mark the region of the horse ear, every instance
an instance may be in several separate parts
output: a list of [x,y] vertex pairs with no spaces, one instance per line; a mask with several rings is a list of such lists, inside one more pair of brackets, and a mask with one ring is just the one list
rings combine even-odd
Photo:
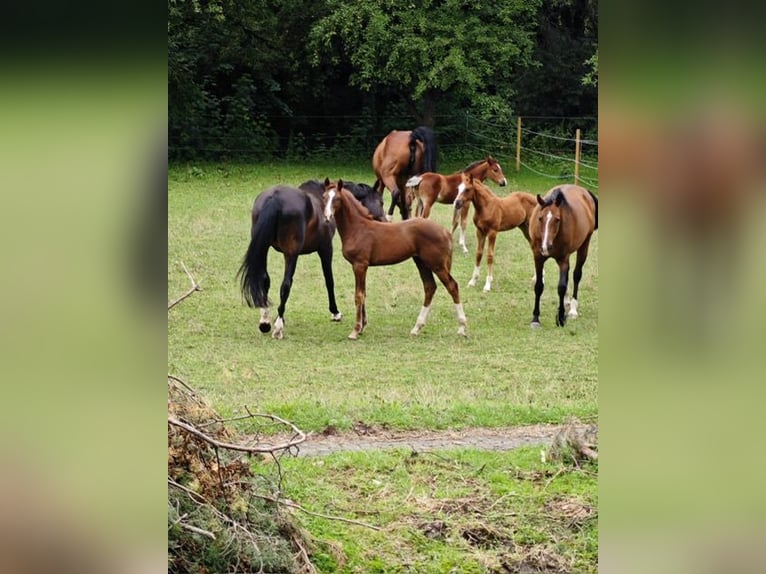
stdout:
[[554,202],[557,207],[561,205],[564,199],[563,193],[559,192],[560,193],[556,194]]
[[327,176],[324,182],[325,187],[328,187],[330,184],[329,176],[328,178]]
[[543,207],[545,206],[545,203],[542,197],[538,194],[537,195],[537,201],[540,206]]
[[343,187],[343,180],[341,179],[339,179],[337,184],[337,188],[339,192]]

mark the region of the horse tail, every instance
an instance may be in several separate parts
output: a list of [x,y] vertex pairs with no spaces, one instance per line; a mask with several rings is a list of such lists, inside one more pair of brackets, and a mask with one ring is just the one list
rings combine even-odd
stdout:
[[277,224],[280,213],[280,207],[274,199],[269,198],[260,211],[251,231],[251,240],[237,275],[241,280],[241,292],[249,307],[267,307],[270,303],[267,296],[267,271],[266,267],[268,250],[276,236]]
[[595,225],[594,230],[598,230],[598,198],[589,190],[587,190],[592,199],[593,199],[595,207]]
[[431,129],[425,126],[420,126],[411,132],[410,141],[410,154],[409,173],[413,173],[415,160],[416,143],[418,140],[424,143],[423,167],[422,172],[437,172],[437,148],[435,134]]

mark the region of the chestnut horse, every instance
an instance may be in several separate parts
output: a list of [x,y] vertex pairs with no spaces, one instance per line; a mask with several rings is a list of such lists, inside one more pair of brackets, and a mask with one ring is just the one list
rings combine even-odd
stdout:
[[567,319],[564,302],[568,284],[569,264],[570,253],[576,251],[577,255],[574,273],[574,286],[568,316],[577,317],[577,300],[579,284],[582,276],[582,269],[587,257],[590,240],[593,233],[598,227],[598,200],[590,191],[575,185],[561,185],[550,190],[544,198],[537,194],[537,204],[530,218],[530,243],[534,257],[535,271],[535,301],[531,326],[539,328],[540,298],[544,288],[543,281],[543,263],[550,257],[555,259],[559,266],[560,274],[558,286],[559,304],[555,325],[563,327]]
[[355,276],[356,323],[348,338],[357,339],[368,323],[365,305],[366,291],[366,275],[369,266],[390,265],[412,258],[417,266],[425,291],[424,303],[411,334],[417,335],[425,324],[437,285],[432,274],[437,275],[452,297],[458,317],[458,334],[465,337],[467,321],[460,300],[458,284],[451,274],[452,250],[452,236],[445,228],[434,221],[418,218],[400,222],[384,223],[374,221],[362,205],[355,201],[342,180],[332,184],[329,179],[325,181],[325,218],[329,221],[334,219],[341,238],[344,258],[352,264]]
[[395,206],[398,205],[403,219],[408,219],[410,212],[411,198],[405,196],[404,192],[408,178],[425,171],[436,171],[437,151],[435,135],[431,129],[423,125],[411,131],[403,131],[393,130],[379,143],[374,152],[372,160],[372,166],[377,179],[376,187],[382,195],[386,187],[391,191],[392,201],[388,211],[388,219],[391,220]]
[[[475,161],[462,170],[446,176],[432,172],[427,172],[409,179],[406,183],[408,194],[412,194],[417,201],[415,212],[416,216],[428,218],[432,207],[434,203],[453,204],[458,192],[458,187],[462,180],[461,174],[465,172],[472,174],[474,178],[482,182],[489,178],[500,186],[507,186],[507,180],[499,163],[491,155],[484,159]],[[465,241],[465,231],[467,224],[470,202],[466,202],[460,212],[453,211],[452,234],[460,223],[460,234],[459,243],[464,253],[468,252]]]
[[[272,336],[278,340],[284,337],[284,313],[299,255],[317,252],[320,258],[333,321],[341,321],[342,315],[336,305],[332,267],[332,241],[336,227],[323,217],[322,195],[325,187],[318,181],[306,181],[298,188],[281,185],[275,186],[261,193],[255,200],[251,215],[251,240],[238,273],[241,280],[241,290],[248,306],[261,308],[259,330],[264,333],[271,331],[271,322],[268,314],[270,279],[267,269],[267,256],[270,246],[284,254],[285,264],[284,275],[280,290],[280,302]],[[370,185],[345,183],[366,207],[378,220],[384,220],[381,196]]]
[[454,204],[456,213],[462,210],[469,203],[473,203],[474,207],[473,221],[476,228],[477,246],[474,270],[468,286],[475,286],[479,276],[485,241],[488,240],[488,248],[487,261],[488,271],[484,287],[485,292],[490,291],[493,278],[493,268],[496,238],[499,232],[519,228],[529,242],[529,218],[537,203],[534,195],[524,192],[514,192],[505,197],[498,197],[485,185],[468,173],[463,173]]

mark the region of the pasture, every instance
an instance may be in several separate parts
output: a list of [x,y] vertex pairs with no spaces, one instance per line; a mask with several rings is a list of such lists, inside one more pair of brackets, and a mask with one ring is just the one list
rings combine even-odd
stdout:
[[[541,328],[531,329],[534,266],[531,251],[519,229],[498,234],[492,292],[481,291],[486,275],[486,253],[477,287],[467,287],[474,265],[476,234],[470,217],[467,232],[468,255],[461,252],[455,232],[452,268],[468,321],[468,338],[458,337],[454,305],[440,282],[426,326],[416,338],[409,334],[423,303],[422,283],[412,260],[390,267],[370,267],[367,276],[367,327],[356,342],[347,339],[354,317],[354,273],[341,252],[340,236],[336,233],[333,263],[336,296],[344,321],[331,323],[318,255],[300,256],[286,312],[284,340],[276,340],[258,331],[259,312],[243,304],[236,275],[250,238],[250,210],[256,195],[277,182],[296,186],[308,179],[341,178],[372,184],[374,179],[368,160],[354,164],[176,165],[169,168],[168,223],[168,301],[188,290],[189,281],[181,266],[182,261],[203,288],[168,313],[168,370],[198,389],[222,416],[242,414],[244,407],[285,417],[305,431],[349,430],[361,425],[390,430],[457,429],[565,422],[570,415],[593,421],[597,416],[598,367],[598,231],[594,234],[579,293],[579,317],[556,328],[558,267],[551,259],[545,265],[546,286],[541,302]],[[368,510],[356,518],[390,527],[387,535],[310,517],[305,523],[312,534],[333,543],[317,550],[321,572],[409,571],[386,563],[399,557],[420,572],[487,571],[489,548],[506,540],[542,548],[551,537],[560,541],[563,560],[577,571],[595,571],[596,551],[595,524],[553,531],[543,506],[572,498],[595,506],[595,476],[541,464],[537,448],[510,453],[456,452],[409,461],[410,453],[339,454],[320,459],[285,460],[287,495],[323,512],[354,515],[353,508]],[[459,523],[445,519],[451,530],[430,536],[427,504],[444,509],[444,500],[461,500],[470,494],[475,497]],[[501,197],[516,189],[543,194],[553,185],[552,179],[519,176],[506,160],[507,188],[486,182]],[[272,309],[277,306],[283,267],[282,255],[272,250],[269,255]],[[436,204],[430,218],[450,228],[452,206]],[[439,165],[440,174],[461,169],[479,156]],[[346,558],[337,557],[332,544],[344,546]],[[384,196],[386,210],[392,199],[387,190]]]
[[[306,431],[319,431],[330,425],[347,430],[355,421],[401,429],[501,426],[566,420],[567,416],[591,417],[597,413],[598,233],[594,235],[581,286],[579,318],[562,329],[555,327],[557,267],[551,260],[546,265],[546,288],[541,300],[542,329],[529,328],[534,298],[532,253],[519,230],[501,233],[497,242],[493,291],[483,293],[484,266],[477,288],[466,287],[473,269],[476,240],[472,222],[468,227],[469,254],[454,252],[452,274],[458,282],[468,322],[468,338],[457,337],[453,303],[441,284],[437,290],[428,323],[418,338],[408,335],[422,305],[422,286],[414,262],[370,268],[367,281],[368,327],[357,342],[347,340],[354,314],[352,267],[342,258],[339,235],[335,236],[334,270],[337,300],[345,319],[338,324],[330,321],[319,259],[315,254],[300,257],[287,310],[285,340],[276,341],[258,331],[258,312],[243,305],[235,275],[249,241],[250,210],[255,195],[276,182],[296,185],[309,178],[340,177],[372,184],[371,171],[366,164],[347,166],[287,166],[274,164],[251,167],[215,165],[171,167],[169,175],[168,222],[168,299],[185,291],[190,283],[181,266],[183,261],[203,288],[168,314],[168,370],[195,385],[224,416],[246,406],[286,417]],[[519,188],[542,193],[549,188],[549,179],[518,181],[512,169],[506,169],[510,185],[502,190],[491,184],[497,194]],[[271,299],[276,300],[283,267],[282,254],[270,251]],[[435,205],[431,218],[447,226],[451,223],[451,206]]]

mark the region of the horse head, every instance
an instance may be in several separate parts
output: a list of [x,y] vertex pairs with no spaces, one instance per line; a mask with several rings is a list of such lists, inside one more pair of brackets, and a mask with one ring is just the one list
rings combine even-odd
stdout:
[[553,246],[559,231],[561,222],[561,206],[566,204],[566,200],[563,193],[560,188],[555,188],[545,199],[537,194],[537,202],[539,207],[536,211],[537,218],[535,235],[542,234],[540,240],[541,252],[544,256],[548,256]]
[[507,185],[507,180],[504,174],[499,162],[490,155],[485,159],[488,165],[487,177],[499,185],[503,187]]
[[330,221],[334,216],[335,211],[338,209],[341,200],[340,195],[340,191],[343,187],[343,183],[342,179],[335,183],[326,178],[324,182],[324,191],[323,195],[324,203],[324,215],[326,221]]
[[458,210],[462,209],[464,203],[471,201],[473,197],[475,182],[473,174],[465,171],[461,173],[462,180],[458,187],[458,192],[454,201],[454,208]]

